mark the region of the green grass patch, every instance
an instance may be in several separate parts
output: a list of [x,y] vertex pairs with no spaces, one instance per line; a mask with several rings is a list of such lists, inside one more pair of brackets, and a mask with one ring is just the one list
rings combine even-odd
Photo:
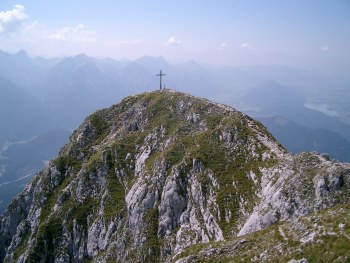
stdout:
[[91,123],[95,128],[96,130],[97,137],[99,137],[103,135],[108,135],[106,134],[108,131],[108,125],[107,121],[104,120],[98,113],[99,112],[96,112],[91,115],[90,115],[89,119]]
[[82,165],[82,161],[81,161],[69,156],[61,156],[52,161],[54,162],[53,163],[57,168],[61,175],[65,175],[65,174],[70,167],[74,173],[80,170]]
[[159,214],[158,207],[156,206],[148,211],[145,215],[145,219],[144,219],[147,225],[146,232],[147,238],[144,245],[143,244],[141,255],[143,262],[160,262],[160,251],[162,243],[162,242],[158,237],[157,232],[158,234],[158,226]]
[[113,172],[112,171],[108,174],[107,179],[108,193],[109,195],[106,201],[104,213],[107,220],[110,220],[114,218],[122,216],[126,211],[125,193],[125,189],[122,183],[117,180],[117,178]]

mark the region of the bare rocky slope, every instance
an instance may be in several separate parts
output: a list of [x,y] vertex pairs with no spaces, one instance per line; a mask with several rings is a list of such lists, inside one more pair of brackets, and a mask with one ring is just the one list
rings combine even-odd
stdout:
[[[294,156],[285,151],[262,125],[232,108],[171,90],[162,90],[129,97],[118,104],[95,113],[88,117],[72,135],[69,142],[62,148],[58,158],[50,162],[12,203],[0,218],[0,260],[6,262],[153,262],[176,261],[180,262],[205,261],[279,261],[283,254],[285,262],[297,257],[307,257],[317,253],[318,249],[328,248],[331,260],[345,261],[350,259],[349,235],[350,165],[329,160],[326,156],[313,153],[305,153]],[[330,246],[326,247],[328,235],[334,238]]]

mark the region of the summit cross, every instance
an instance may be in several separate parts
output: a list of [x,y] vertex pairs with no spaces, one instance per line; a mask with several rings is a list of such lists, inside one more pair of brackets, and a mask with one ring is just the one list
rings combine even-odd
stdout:
[[160,73],[155,76],[159,76],[160,78],[160,90],[162,90],[162,76],[165,76],[167,74],[163,74],[161,69],[160,72]]

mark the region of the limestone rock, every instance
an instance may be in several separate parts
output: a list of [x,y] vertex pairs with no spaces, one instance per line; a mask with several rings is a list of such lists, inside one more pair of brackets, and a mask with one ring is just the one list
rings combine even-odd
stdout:
[[[12,203],[0,218],[0,260],[12,262],[82,262],[87,259],[96,262],[147,262],[170,261],[178,254],[196,244],[224,243],[240,236],[264,229],[278,222],[292,221],[313,212],[349,202],[350,198],[350,165],[337,163],[313,152],[294,156],[285,151],[282,147],[261,124],[230,107],[169,90],[164,90],[128,97],[118,104],[90,115],[72,135],[69,142],[62,148],[58,158],[52,161]],[[218,255],[220,249],[210,248],[203,255],[208,258]],[[237,250],[243,248],[247,242],[242,240],[233,246]],[[188,258],[178,262],[190,262],[193,255]],[[269,254],[260,253],[264,256],[256,259],[260,260]]]

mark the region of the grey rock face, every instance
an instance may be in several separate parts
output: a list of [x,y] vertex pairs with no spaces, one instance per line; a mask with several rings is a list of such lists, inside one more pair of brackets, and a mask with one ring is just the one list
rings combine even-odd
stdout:
[[[254,209],[254,211],[238,234],[239,236],[265,228],[273,223],[303,216],[311,212],[318,211],[335,205],[344,201],[349,200],[350,172],[348,164],[334,163],[320,156],[307,153],[294,157],[293,162],[286,162],[272,170],[267,170],[263,171],[262,184],[262,188],[259,194],[260,198],[260,202]],[[297,164],[298,170],[294,169]]]
[[307,153],[296,156],[288,154],[259,123],[229,107],[169,90],[142,94],[127,98],[119,104],[93,114],[73,133],[69,141],[62,149],[58,158],[52,161],[12,203],[5,214],[0,217],[0,259],[15,262],[82,262],[87,259],[96,262],[118,261],[135,262],[169,261],[174,255],[195,244],[222,241],[265,228],[276,222],[290,220],[350,200],[350,165],[335,163],[319,155]]

